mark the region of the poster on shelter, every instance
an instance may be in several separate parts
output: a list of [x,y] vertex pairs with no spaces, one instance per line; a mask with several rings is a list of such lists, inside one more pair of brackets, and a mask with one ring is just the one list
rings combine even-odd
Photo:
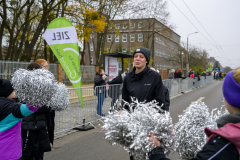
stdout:
[[[109,78],[109,82],[110,81],[116,77],[118,76],[119,69],[119,65],[118,58],[113,57],[105,56],[105,74],[108,74]],[[109,61],[109,65],[108,63]],[[108,72],[109,70],[109,74]]]

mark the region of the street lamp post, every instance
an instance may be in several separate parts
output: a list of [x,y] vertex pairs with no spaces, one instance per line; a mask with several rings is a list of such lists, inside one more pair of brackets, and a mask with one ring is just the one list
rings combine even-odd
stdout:
[[[188,36],[193,34],[197,34],[199,32],[194,32],[187,35],[187,61],[186,59],[187,63],[187,66],[188,64],[189,65],[189,61],[188,56],[189,58],[188,45]],[[187,72],[189,69],[190,68],[187,68]],[[189,66],[188,66],[188,67],[189,67]]]
[[183,55],[184,53],[182,51],[181,55],[182,53],[182,72],[183,70]]

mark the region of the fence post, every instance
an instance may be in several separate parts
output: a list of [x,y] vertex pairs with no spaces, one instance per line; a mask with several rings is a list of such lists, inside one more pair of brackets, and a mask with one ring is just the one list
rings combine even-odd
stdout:
[[59,82],[63,82],[63,80],[62,67],[61,65],[58,61],[57,63],[57,81]]

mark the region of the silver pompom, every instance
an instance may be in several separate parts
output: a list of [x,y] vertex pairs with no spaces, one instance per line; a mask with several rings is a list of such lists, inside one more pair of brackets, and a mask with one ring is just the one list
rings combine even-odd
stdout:
[[179,121],[175,124],[174,128],[175,142],[175,149],[182,159],[190,159],[196,156],[197,152],[201,150],[204,145],[207,141],[207,137],[204,132],[205,127],[212,129],[216,129],[217,128],[216,119],[217,119],[227,113],[226,111],[227,110],[222,107],[219,109],[213,109],[210,114],[209,109],[204,102],[194,102],[180,115],[179,116]]
[[56,91],[56,86],[54,85],[56,81],[54,76],[50,71],[42,69],[30,70],[20,69],[16,71],[15,71],[11,80],[13,87],[16,91],[16,97],[22,102],[30,104],[30,105],[35,107],[40,106],[44,106],[54,95]]
[[69,96],[68,91],[65,85],[61,83],[57,83],[55,84],[57,89],[55,94],[48,103],[47,106],[51,107],[52,111],[53,110],[59,111],[64,110],[68,107],[69,103]]
[[105,118],[105,124],[102,128],[108,131],[107,132],[104,139],[108,140],[111,144],[119,144],[125,148],[129,152],[133,155],[135,159],[145,159],[148,152],[152,151],[155,147],[149,139],[150,133],[154,134],[157,139],[161,141],[161,146],[166,154],[170,153],[171,147],[173,144],[173,135],[171,134],[172,130],[172,119],[170,116],[169,112],[164,111],[158,106],[156,101],[145,103],[140,103],[135,99],[132,104],[124,103],[130,107],[130,112],[123,110],[121,114],[122,115],[118,115],[116,111],[109,114],[109,116]]

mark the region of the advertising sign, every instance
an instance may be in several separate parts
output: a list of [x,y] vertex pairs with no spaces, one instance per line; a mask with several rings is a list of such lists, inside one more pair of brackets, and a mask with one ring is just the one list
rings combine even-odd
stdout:
[[[108,74],[109,76],[109,81],[110,81],[116,77],[118,76],[119,69],[119,65],[118,58],[106,56],[105,59],[105,74]],[[109,70],[109,74],[108,72]]]

